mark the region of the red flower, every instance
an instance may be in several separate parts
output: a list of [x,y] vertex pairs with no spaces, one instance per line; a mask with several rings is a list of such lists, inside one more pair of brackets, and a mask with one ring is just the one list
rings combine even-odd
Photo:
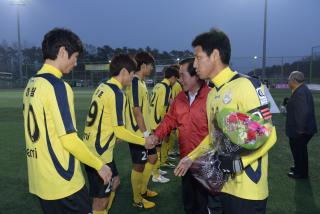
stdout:
[[236,123],[238,119],[236,114],[234,113],[230,113],[229,117],[228,118],[228,122],[231,123]]
[[256,140],[256,132],[254,130],[250,129],[249,129],[247,133],[247,137],[248,141],[255,140]]
[[245,114],[241,113],[236,113],[239,120],[244,121],[248,120],[249,118],[249,116]]

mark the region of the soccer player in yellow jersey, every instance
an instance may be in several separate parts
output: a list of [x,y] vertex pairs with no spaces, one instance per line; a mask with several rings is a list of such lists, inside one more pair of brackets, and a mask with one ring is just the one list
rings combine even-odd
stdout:
[[[126,112],[126,128],[135,134],[142,137],[148,137],[151,131],[149,123],[149,96],[145,81],[144,82],[145,77],[149,76],[153,70],[155,61],[152,55],[147,52],[140,52],[136,54],[135,59],[137,63],[137,70],[134,75],[131,85],[126,88],[127,105]],[[148,184],[152,171],[157,160],[157,153],[155,148],[147,150],[142,146],[134,144],[129,144],[133,167],[131,174],[131,181],[133,193],[133,199],[135,203],[141,201],[142,197],[155,197],[158,193],[147,189]]]
[[[116,187],[119,183],[119,179],[113,158],[113,151],[115,144],[117,138],[138,145],[143,146],[147,149],[155,148],[154,147],[150,136],[145,138],[134,134],[125,128],[125,112],[126,98],[122,91],[122,88],[131,84],[134,72],[136,69],[136,62],[128,54],[118,54],[111,61],[109,70],[111,78],[107,81],[100,84],[94,92],[87,117],[84,133],[84,141],[89,148],[96,156],[100,157],[106,165],[110,166],[113,171],[113,179],[115,183],[112,182],[107,185],[103,183],[95,171],[90,167],[86,167],[90,188],[89,192],[93,199],[93,214],[103,214],[107,213],[108,204],[112,203],[114,196]],[[135,201],[134,205],[138,207],[143,207],[148,208],[154,206],[154,203],[145,200],[140,197],[140,201]]]
[[[156,84],[153,90],[150,102],[150,124],[151,130],[155,130],[165,115],[169,108],[171,96],[171,88],[174,84],[179,76],[179,72],[177,68],[170,66],[172,67],[164,67],[164,78],[161,82]],[[153,171],[152,181],[155,182],[165,183],[170,180],[159,173],[160,165],[160,161],[158,157],[158,159],[156,165]],[[158,156],[160,158],[160,151],[167,151],[167,143],[163,146],[160,144],[156,146]],[[166,154],[161,154],[164,155]]]
[[[228,108],[235,109],[241,112],[250,112],[258,115],[267,120],[272,116],[268,110],[268,101],[264,91],[264,87],[259,80],[248,77],[231,70],[229,63],[231,52],[231,48],[229,39],[225,33],[214,28],[213,30],[199,35],[193,40],[192,45],[194,47],[195,57],[194,67],[197,69],[198,76],[202,79],[210,79],[214,85],[207,97],[207,107],[209,134],[207,138],[203,140],[199,146],[186,157],[182,159],[175,170],[175,174],[179,176],[183,175],[186,169],[191,165],[192,161],[203,153],[209,150],[212,145],[213,128],[212,123],[216,112],[224,108]],[[221,162],[220,167],[223,171],[228,171],[234,175],[225,183],[219,197],[222,203],[223,213],[230,214],[248,214],[265,213],[268,194],[268,151],[276,143],[276,132],[274,127],[266,143],[256,151],[239,159],[235,159],[223,156],[219,156]]]
[[92,154],[77,135],[72,89],[67,83],[62,80],[62,76],[69,73],[76,64],[78,56],[82,53],[83,47],[81,42],[78,36],[69,30],[65,29],[56,28],[45,34],[42,44],[43,57],[45,62],[43,66],[37,74],[30,79],[24,91],[23,98],[23,111],[27,161],[28,169],[29,191],[34,194],[39,198],[42,209],[44,213],[53,214],[61,213],[86,214],[91,213],[91,207],[83,175],[80,166],[80,162],[91,166],[101,178],[101,182],[107,183],[111,178],[111,171],[109,167],[104,165],[102,161]]

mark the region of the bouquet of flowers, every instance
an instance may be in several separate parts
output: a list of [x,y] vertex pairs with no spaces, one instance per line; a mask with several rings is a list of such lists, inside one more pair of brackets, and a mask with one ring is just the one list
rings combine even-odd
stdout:
[[271,120],[265,120],[258,115],[254,114],[240,112],[229,109],[223,109],[215,115],[213,122],[212,139],[213,149],[195,160],[191,168],[194,177],[208,189],[212,192],[219,192],[222,188],[224,184],[229,178],[230,174],[223,172],[220,168],[221,162],[218,155],[230,156],[233,158],[239,158],[244,155],[248,155],[262,146],[268,139],[272,130],[272,125]]

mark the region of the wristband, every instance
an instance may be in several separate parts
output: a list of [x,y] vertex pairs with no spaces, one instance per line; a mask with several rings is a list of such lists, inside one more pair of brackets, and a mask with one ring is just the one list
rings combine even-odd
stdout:
[[149,131],[147,131],[143,132],[143,134],[144,138],[149,137],[150,133]]

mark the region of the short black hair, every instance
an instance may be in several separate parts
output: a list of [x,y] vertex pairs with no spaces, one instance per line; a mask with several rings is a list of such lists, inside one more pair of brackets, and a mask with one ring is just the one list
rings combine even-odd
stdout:
[[174,77],[179,78],[179,71],[177,67],[173,66],[167,66],[169,67],[164,67],[164,77],[168,79],[174,76]]
[[186,58],[180,61],[179,64],[182,65],[189,63],[192,63],[193,64],[195,58],[193,57],[188,57],[190,58]]
[[152,57],[151,53],[147,52],[143,51],[145,52],[140,52],[135,55],[135,59],[137,63],[137,70],[140,70],[141,69],[141,65],[146,64],[146,65],[150,64],[154,65],[155,64],[155,60],[153,56]]
[[187,71],[190,75],[191,76],[195,76],[197,74],[196,70],[193,65],[193,63],[189,63],[188,66]]
[[57,57],[60,47],[65,47],[65,48],[68,53],[69,59],[73,53],[78,52],[80,56],[81,55],[83,51],[83,45],[79,37],[74,33],[70,30],[62,28],[55,28],[45,34],[44,38],[42,42],[42,48],[43,58],[44,60],[48,59],[55,60]]
[[124,68],[130,73],[132,71],[136,71],[137,69],[137,65],[134,59],[127,54],[118,54],[120,55],[115,55],[112,59],[110,63],[110,69],[109,67],[110,74],[112,77],[117,76],[119,75],[121,70]]
[[221,60],[224,64],[228,65],[230,61],[231,53],[231,46],[230,41],[227,35],[222,31],[215,28],[213,29],[212,29],[208,32],[203,33],[197,36],[196,37],[192,42],[192,47],[201,46],[208,56],[210,56],[214,49],[218,50],[220,54]]

